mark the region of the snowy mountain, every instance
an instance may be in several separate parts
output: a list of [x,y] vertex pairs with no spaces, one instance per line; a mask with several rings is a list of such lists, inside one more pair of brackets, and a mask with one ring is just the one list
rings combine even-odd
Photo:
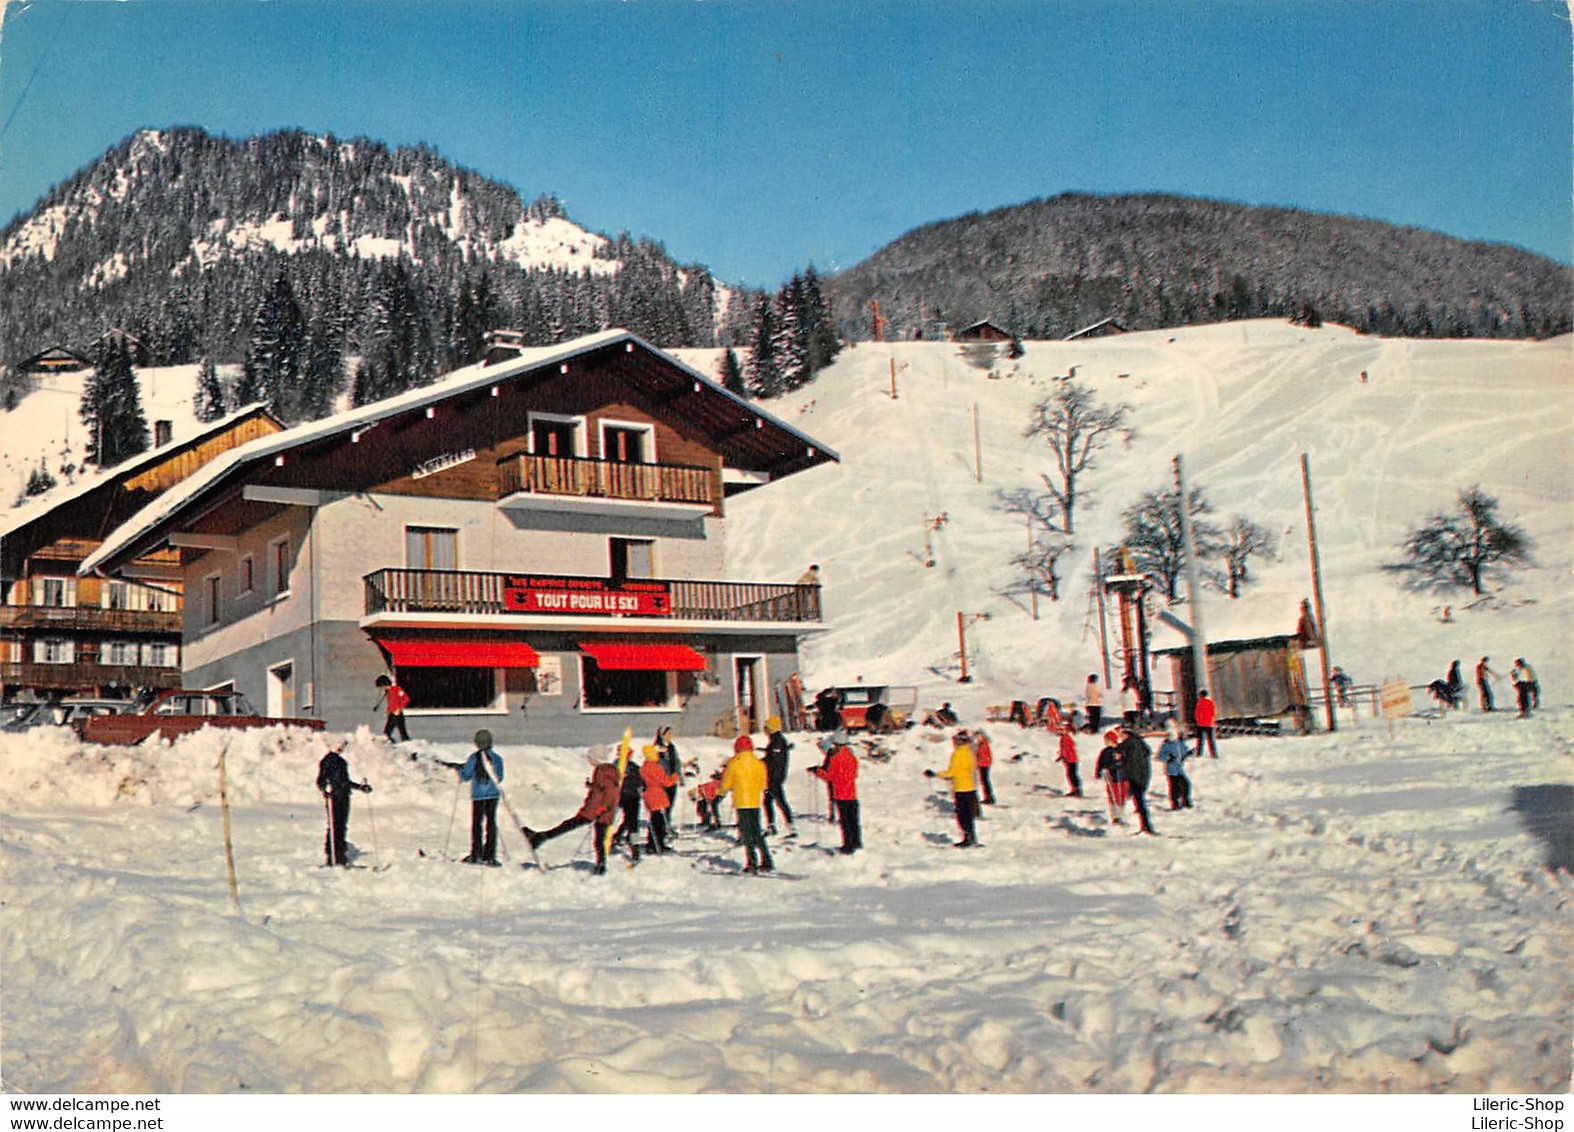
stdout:
[[[780,877],[742,878],[732,831],[701,832],[684,796],[676,852],[593,878],[580,830],[542,846],[543,871],[522,868],[524,840],[502,829],[503,870],[464,867],[467,814],[447,761],[468,753],[421,740],[390,749],[364,727],[348,739],[352,774],[377,788],[354,799],[349,832],[364,869],[321,868],[324,813],[313,784],[324,737],[274,730],[110,749],[82,745],[62,728],[0,738],[2,1046],[7,1087],[46,1092],[1290,1093],[1567,1092],[1574,998],[1569,872],[1574,870],[1574,717],[1569,574],[1574,568],[1574,342],[1405,341],[1255,321],[1086,342],[1029,342],[1023,358],[945,343],[864,344],[844,352],[814,385],[766,407],[842,453],[842,461],[728,501],[729,569],[740,577],[790,577],[821,564],[829,628],[803,650],[806,682],[917,683],[922,706],[953,702],[966,725],[991,731],[999,806],[985,807],[980,850],[956,851],[950,794],[920,772],[945,767],[950,736],[923,726],[857,749],[864,851],[837,856],[812,734],[796,734],[788,788],[797,836],[771,839]],[[1299,459],[1310,461],[1333,656],[1364,683],[1392,675],[1423,683],[1455,659],[1530,657],[1541,673],[1540,713],[1417,710],[1389,727],[1364,707],[1342,713],[1336,735],[1224,739],[1219,760],[1188,760],[1196,808],[1169,812],[1158,771],[1148,801],[1159,837],[1116,822],[1092,771],[1099,742],[1081,737],[1082,798],[1068,794],[1054,735],[986,722],[987,706],[1044,693],[1068,697],[1100,663],[1090,552],[1117,539],[1122,509],[1167,480],[1176,454],[1222,516],[1243,511],[1281,536],[1240,600],[1204,595],[1209,639],[1288,633],[1310,585]],[[995,493],[1036,484],[1048,453],[1024,434],[1028,409],[1071,370],[1104,401],[1130,403],[1135,436],[1094,468],[1060,602],[1042,598],[1034,621],[1010,560],[1026,534]],[[1495,581],[1488,600],[1403,591],[1383,569],[1408,527],[1478,481],[1536,541],[1536,567]],[[550,828],[581,805],[591,749],[533,745],[527,719],[494,719],[510,798],[528,825]],[[732,753],[732,740],[680,734],[678,745],[703,778]],[[957,613],[991,615],[967,628],[971,684],[958,684]],[[232,829],[238,897],[230,900],[224,829]],[[684,355],[714,373],[717,350]],[[220,814],[221,756],[230,815]]]
[[292,131],[234,140],[185,127],[138,132],[52,190],[26,215],[15,217],[0,233],[0,361],[12,364],[57,343],[84,351],[110,327],[134,334],[149,364],[240,360],[263,292],[281,273],[289,279],[308,323],[333,329],[347,354],[367,354],[376,340],[393,269],[406,271],[432,352],[446,358],[462,330],[461,303],[479,302],[489,325],[510,325],[544,341],[624,324],[665,345],[710,345],[725,322],[730,293],[698,265],[679,265],[654,243],[591,233],[569,219],[559,201],[547,195],[526,205],[512,188],[449,163],[427,148],[401,148]]
[[940,320],[957,330],[984,318],[1027,338],[1061,338],[1111,317],[1132,331],[1265,317],[1334,322],[1372,334],[1413,337],[1550,337],[1570,331],[1574,308],[1574,269],[1525,250],[1360,218],[1161,194],[1065,194],[922,225],[835,277],[836,314],[844,333],[873,338],[870,302],[879,302],[888,338],[909,338]]

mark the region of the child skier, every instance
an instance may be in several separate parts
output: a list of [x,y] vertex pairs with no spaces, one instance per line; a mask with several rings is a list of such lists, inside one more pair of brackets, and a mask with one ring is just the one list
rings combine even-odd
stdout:
[[705,781],[689,792],[695,801],[696,813],[703,828],[707,830],[717,830],[721,828],[719,813],[719,791],[722,772],[719,768]]
[[1121,814],[1128,790],[1119,746],[1120,734],[1115,729],[1104,734],[1104,745],[1096,763],[1095,774],[1104,782],[1111,820],[1113,824],[1124,825]]
[[1193,807],[1190,798],[1190,782],[1183,764],[1193,753],[1180,737],[1179,727],[1172,718],[1166,722],[1166,738],[1158,752],[1158,758],[1164,764],[1167,778],[1171,811]]
[[1069,797],[1083,797],[1078,767],[1078,754],[1074,735],[1075,725],[1069,722],[1061,726],[1057,761],[1063,763],[1069,788]]
[[357,783],[351,780],[347,763],[342,754],[345,744],[341,742],[326,753],[320,762],[316,785],[324,797],[330,814],[324,842],[325,865],[348,866],[346,833],[350,806],[350,794],[352,790],[370,793],[373,788],[366,782]]
[[616,764],[598,761],[594,764],[585,799],[577,813],[549,830],[538,832],[526,827],[522,830],[534,849],[546,841],[588,824],[593,825],[592,838],[595,849],[594,875],[604,875],[606,871],[606,857],[607,833],[614,815],[618,812],[620,785]]
[[958,731],[954,737],[954,748],[947,770],[938,774],[930,768],[923,771],[927,778],[939,777],[949,779],[953,790],[955,816],[963,838],[954,844],[957,849],[978,846],[974,825],[978,813],[977,774],[976,757],[970,743],[967,731]]
[[643,761],[639,772],[643,787],[643,800],[649,815],[649,823],[645,848],[647,852],[660,854],[671,851],[670,836],[667,825],[667,814],[671,806],[670,789],[678,783],[677,776],[668,772],[662,763],[660,748],[654,745],[647,745],[642,750]]
[[861,823],[856,786],[858,761],[845,742],[838,742],[834,736],[820,739],[819,746],[826,756],[824,767],[811,769],[811,774],[827,782],[837,809],[842,836],[841,854],[851,855],[861,848]]
[[774,864],[762,831],[760,809],[768,778],[764,762],[755,754],[751,738],[746,734],[738,737],[734,745],[734,755],[725,767],[718,791],[718,797],[731,793],[737,814],[739,835],[745,850],[746,860],[745,873],[773,871]]
[[497,833],[496,814],[500,796],[498,784],[505,777],[502,757],[491,749],[493,738],[488,730],[480,729],[474,735],[476,750],[459,769],[460,780],[472,782],[472,806],[471,847],[469,855],[463,859],[464,863],[499,866],[496,856]]
[[394,732],[398,732],[401,741],[410,741],[405,721],[405,710],[411,701],[409,695],[387,675],[383,674],[378,676],[375,682],[380,691],[378,700],[374,707],[374,711],[380,706],[386,709],[384,732],[385,737],[392,743]]
[[981,803],[988,805],[996,805],[996,800],[991,783],[992,751],[989,739],[983,731],[979,730],[974,735],[973,745],[982,794]]

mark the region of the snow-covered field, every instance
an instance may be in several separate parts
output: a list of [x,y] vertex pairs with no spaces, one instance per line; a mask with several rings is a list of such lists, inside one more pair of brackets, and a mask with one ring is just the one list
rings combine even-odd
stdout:
[[[1361,679],[1438,677],[1451,659],[1536,662],[1547,707],[1530,721],[1471,712],[1385,724],[1362,713],[1331,736],[1225,740],[1220,761],[1194,762],[1196,810],[1171,815],[1154,787],[1155,839],[1109,824],[1102,798],[1068,799],[1048,736],[994,726],[1000,806],[986,811],[979,851],[957,852],[948,803],[921,774],[949,751],[939,733],[915,728],[863,763],[864,854],[843,859],[801,768],[816,760],[810,735],[796,735],[791,790],[800,836],[774,844],[784,879],[745,878],[708,871],[742,859],[729,837],[685,832],[678,854],[595,878],[578,835],[545,845],[546,873],[519,869],[522,841],[505,829],[506,869],[461,867],[468,821],[451,772],[432,763],[465,751],[418,742],[393,751],[361,731],[350,743],[351,771],[377,788],[355,798],[350,834],[367,869],[320,869],[323,813],[312,784],[323,738],[279,732],[203,736],[140,748],[84,748],[60,730],[0,741],[0,1078],[8,1089],[51,1092],[1286,1092],[1567,1091],[1574,1030],[1574,704],[1570,698],[1569,577],[1574,560],[1574,362],[1569,343],[1415,343],[1254,322],[1086,343],[1038,343],[990,377],[945,344],[859,345],[810,388],[769,408],[841,452],[843,460],[730,503],[734,576],[787,579],[820,562],[832,627],[803,651],[808,686],[856,678],[920,684],[925,705],[949,699],[976,725],[986,705],[1030,694],[1069,695],[1099,663],[1087,564],[1139,491],[1164,487],[1176,452],[1224,517],[1239,509],[1282,533],[1282,552],[1240,603],[1211,594],[1204,610],[1212,637],[1289,633],[1308,583],[1298,458],[1311,454],[1334,658]],[[1078,519],[1087,550],[1037,622],[1009,591],[1021,520],[994,509],[995,489],[1033,484],[1048,455],[1021,436],[1027,406],[1072,364],[1106,399],[1131,401],[1139,436],[1089,479],[1098,497]],[[1480,602],[1403,592],[1379,568],[1411,524],[1478,481],[1537,539],[1537,566]],[[583,796],[587,750],[535,748],[519,733],[500,736],[514,806],[536,827],[568,817]],[[240,907],[230,908],[218,799],[219,750],[225,749]],[[969,630],[972,684],[957,685],[956,612],[992,614]],[[707,774],[731,748],[724,740],[678,736]],[[923,565],[923,517],[943,513],[932,569]],[[979,403],[983,482],[973,454],[973,403]],[[1083,738],[1084,778],[1097,749]]]

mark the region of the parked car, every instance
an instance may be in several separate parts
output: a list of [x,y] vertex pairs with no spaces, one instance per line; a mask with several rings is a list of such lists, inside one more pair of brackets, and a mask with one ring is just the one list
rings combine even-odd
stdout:
[[313,719],[265,717],[257,713],[243,694],[232,691],[206,691],[172,690],[159,695],[152,703],[133,712],[95,717],[86,720],[81,733],[84,740],[106,744],[132,744],[156,734],[171,738],[207,727],[224,728],[251,728],[280,725],[322,730],[325,721]]
[[80,735],[87,719],[95,716],[116,714],[132,709],[132,702],[123,700],[75,698],[56,701],[39,701],[9,705],[5,708],[0,730],[6,733],[15,733],[45,726],[69,726]]
[[838,724],[847,730],[889,731],[911,726],[917,702],[917,688],[913,686],[857,685],[825,689],[816,699],[817,709],[831,708],[835,711]]

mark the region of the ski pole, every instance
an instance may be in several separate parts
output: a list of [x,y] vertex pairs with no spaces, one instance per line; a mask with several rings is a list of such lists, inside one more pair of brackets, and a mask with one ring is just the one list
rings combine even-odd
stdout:
[[366,790],[367,799],[366,800],[368,819],[371,831],[373,849],[372,853],[374,864],[380,864],[380,857],[376,829],[374,808],[370,796],[372,791]]
[[452,831],[455,822],[459,801],[463,788],[463,783],[461,779],[456,784],[456,789],[451,810],[450,819],[442,853],[443,859],[449,859],[449,849]]
[[325,866],[330,866],[334,864],[333,855],[333,825],[330,798],[327,792],[323,792],[322,796],[325,809],[325,839],[324,846]]

